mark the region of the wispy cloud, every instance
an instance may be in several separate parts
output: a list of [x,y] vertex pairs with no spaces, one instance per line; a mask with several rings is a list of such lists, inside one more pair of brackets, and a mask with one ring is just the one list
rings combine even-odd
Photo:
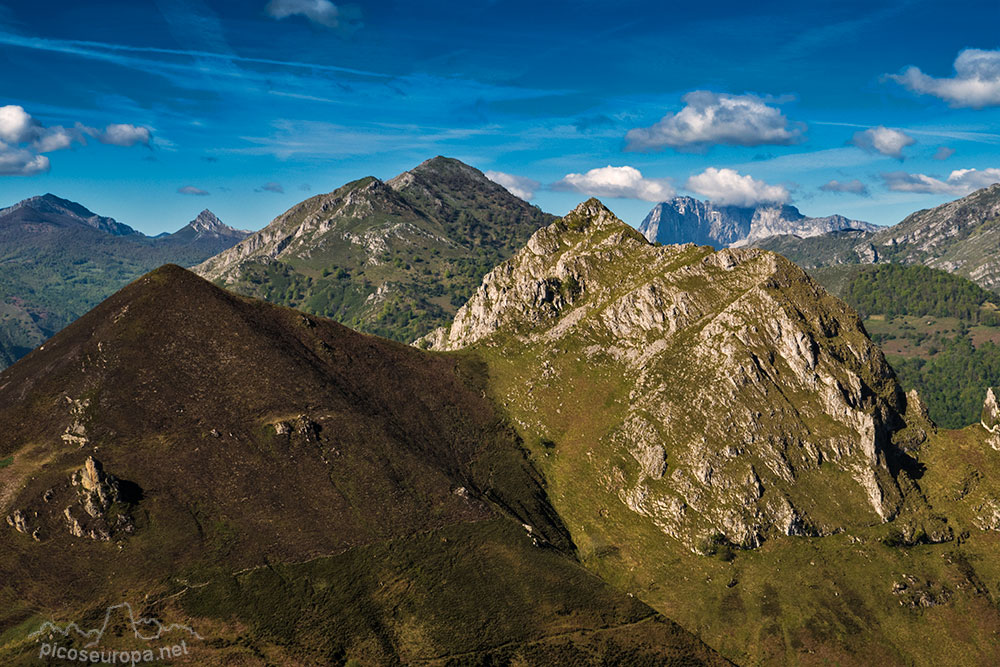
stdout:
[[268,15],[279,20],[294,16],[301,16],[315,24],[327,28],[345,30],[352,30],[360,27],[360,13],[356,7],[341,8],[329,0],[270,0],[265,10]]
[[928,175],[916,173],[912,174],[900,171],[880,174],[888,189],[899,192],[906,192],[932,194],[945,194],[963,196],[982,188],[1000,182],[1000,168],[988,168],[983,170],[971,169],[953,170],[946,179],[941,179]]
[[529,178],[497,171],[486,171],[485,176],[492,181],[502,186],[512,194],[526,201],[530,201],[541,184],[537,181]]
[[211,193],[203,189],[190,185],[178,187],[177,191],[179,194],[193,196],[207,196]]
[[496,127],[474,128],[444,128],[409,125],[377,124],[349,126],[318,121],[305,121],[284,119],[273,122],[274,132],[271,136],[244,136],[240,138],[252,145],[245,147],[228,149],[224,152],[247,155],[273,155],[281,159],[296,157],[313,158],[325,158],[341,156],[368,155],[394,151],[412,151],[423,153],[446,151],[446,147],[460,145],[472,137],[494,135],[501,138],[507,136]]
[[74,55],[99,60],[103,60],[130,67],[139,67],[144,63],[150,63],[148,59],[115,58],[115,54],[138,54],[185,57],[201,59],[206,61],[233,62],[274,66],[303,70],[346,74],[366,78],[373,78],[386,80],[394,78],[392,75],[366,70],[299,61],[240,56],[230,53],[223,53],[192,49],[175,49],[126,45],[83,40],[65,40],[23,36],[0,31],[0,44],[35,50]]
[[940,146],[934,155],[932,159],[940,161],[946,160],[954,155],[956,151],[952,148],[945,146]]
[[870,194],[866,185],[861,181],[857,179],[845,181],[832,180],[819,187],[820,191],[835,193],[847,193],[865,196]]
[[285,191],[283,186],[277,182],[269,182],[254,189],[257,192],[270,192],[280,194],[284,194]]

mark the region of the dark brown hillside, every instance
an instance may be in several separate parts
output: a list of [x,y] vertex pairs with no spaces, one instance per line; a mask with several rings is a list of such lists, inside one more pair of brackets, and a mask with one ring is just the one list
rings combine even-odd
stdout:
[[704,645],[636,600],[615,591],[573,562],[573,548],[518,440],[487,399],[481,365],[471,356],[433,354],[349,330],[339,324],[229,293],[176,266],[164,266],[129,285],[0,375],[0,545],[0,664],[23,659],[33,642],[27,635],[46,618],[98,623],[105,606],[126,601],[148,605],[142,612],[189,623],[216,639],[199,654],[198,664],[342,664],[350,657],[375,665],[459,656],[459,663],[530,656],[529,661],[556,664],[566,655],[583,665],[613,656],[643,664],[666,664],[677,656],[716,660]]
[[[146,491],[151,523],[165,522],[193,538],[205,530],[203,522],[227,521],[234,534],[233,565],[248,566],[270,558],[303,558],[375,539],[399,536],[455,522],[480,519],[491,513],[482,502],[456,493],[459,487],[490,492],[489,466],[507,466],[514,488],[527,490],[523,498],[506,498],[507,505],[557,543],[565,544],[559,529],[540,516],[542,492],[526,464],[516,461],[514,443],[481,393],[462,380],[454,358],[433,357],[404,346],[356,333],[338,324],[229,294],[177,266],[165,266],[128,286],[0,377],[0,423],[10,436],[0,444],[0,456],[45,458],[47,471],[15,494],[11,508],[30,504],[65,470],[81,466],[87,456],[95,456],[113,475],[136,482]],[[61,438],[76,421],[82,425],[80,440]],[[43,530],[55,544],[64,540],[59,529]]]

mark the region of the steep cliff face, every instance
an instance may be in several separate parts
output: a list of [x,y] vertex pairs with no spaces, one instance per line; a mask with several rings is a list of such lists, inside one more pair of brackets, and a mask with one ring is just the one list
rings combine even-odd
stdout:
[[[435,349],[479,348],[495,367],[498,397],[529,435],[553,443],[555,476],[590,474],[621,504],[696,551],[721,542],[754,548],[775,535],[823,535],[891,520],[899,513],[909,480],[897,473],[898,445],[921,419],[916,405],[907,416],[907,400],[877,347],[868,339],[856,314],[780,256],[757,250],[714,251],[693,245],[654,247],[595,200],[589,200],[560,221],[535,233],[522,251],[492,271],[449,328],[438,330],[417,343]],[[598,404],[587,403],[585,419],[563,417],[561,406],[574,401],[580,414],[581,391],[601,395]]]
[[712,246],[716,248],[747,245],[773,236],[792,235],[802,238],[812,237],[847,230],[874,231],[877,227],[866,222],[851,220],[839,215],[816,218],[805,217],[797,208],[787,205],[761,205],[754,207],[722,206],[688,197],[676,197],[670,201],[657,204],[640,225],[639,230],[649,241],[666,244],[692,243]]

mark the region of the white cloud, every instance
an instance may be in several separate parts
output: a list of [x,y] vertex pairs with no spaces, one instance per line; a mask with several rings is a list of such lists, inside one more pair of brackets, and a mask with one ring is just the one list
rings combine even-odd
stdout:
[[819,188],[822,191],[827,192],[848,193],[866,196],[869,194],[868,188],[864,183],[857,179],[843,182],[835,180],[830,181]]
[[912,66],[904,70],[902,74],[887,76],[891,79],[917,93],[932,95],[948,102],[955,107],[965,107],[980,108],[1000,105],[1000,50],[993,51],[974,49],[967,49],[960,52],[954,62],[955,76],[948,78],[936,78],[923,73],[919,68]]
[[39,125],[21,106],[15,105],[0,106],[0,139],[8,144],[25,143],[31,141],[35,138]]
[[10,176],[15,175],[28,176],[46,172],[50,169],[49,159],[43,155],[38,155],[28,150],[9,145],[0,140],[0,175]]
[[669,147],[680,150],[702,150],[717,144],[747,146],[794,144],[801,140],[805,125],[797,123],[791,124],[778,108],[768,105],[765,100],[754,95],[737,95],[719,94],[708,91],[693,91],[684,96],[685,107],[676,114],[665,116],[652,127],[631,129],[626,136],[626,150],[651,151]]
[[940,146],[937,151],[933,157],[934,160],[942,161],[947,159],[954,155],[955,149],[945,146]]
[[635,199],[653,202],[661,202],[674,196],[674,189],[668,179],[645,178],[638,169],[630,166],[613,167],[609,166],[590,170],[584,174],[571,173],[550,186],[553,190],[572,191],[592,196]]
[[179,187],[177,191],[179,194],[197,196],[208,196],[210,193],[207,191],[200,188],[193,186],[190,185],[186,186]]
[[68,129],[61,126],[56,126],[49,128],[45,128],[35,140],[31,143],[31,147],[39,153],[43,153],[52,152],[65,149],[70,147],[74,141],[80,143],[84,142],[80,130],[76,128]]
[[41,154],[70,148],[74,143],[86,144],[86,136],[96,137],[102,143],[124,146],[132,146],[140,143],[149,146],[152,132],[147,128],[126,124],[112,124],[101,130],[78,123],[70,128],[59,126],[46,127],[19,105],[7,105],[0,108],[0,175],[30,175],[48,171],[50,166],[49,159]]
[[971,169],[964,169],[952,171],[947,178],[943,180],[923,174],[912,174],[905,172],[891,172],[881,174],[882,178],[888,188],[892,191],[963,196],[982,188],[1000,182],[1000,168],[988,168],[983,170]]
[[914,144],[916,140],[901,130],[877,126],[854,134],[850,143],[866,151],[899,159],[903,159],[902,150],[906,147]]
[[337,6],[328,0],[271,0],[266,7],[266,11],[272,18],[281,19],[296,15],[300,15],[317,24],[332,28],[340,27],[341,14]]
[[255,191],[260,192],[270,192],[280,194],[284,194],[285,191],[283,186],[277,182],[269,182],[255,189]]
[[785,203],[790,197],[788,190],[782,186],[774,186],[727,168],[721,169],[710,167],[700,174],[690,176],[684,187],[705,197],[711,202],[722,205],[744,206],[748,207],[766,203],[778,204]]
[[512,194],[526,201],[530,201],[534,196],[535,192],[541,185],[538,181],[525,177],[519,176],[497,171],[487,171],[484,175],[490,180],[502,186]]
[[94,135],[101,143],[125,147],[130,147],[139,144],[150,146],[151,134],[149,128],[128,124],[109,124],[103,132],[99,132]]

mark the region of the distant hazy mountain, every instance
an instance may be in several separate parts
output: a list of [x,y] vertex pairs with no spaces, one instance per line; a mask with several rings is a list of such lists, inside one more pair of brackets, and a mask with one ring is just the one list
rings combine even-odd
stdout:
[[892,261],[911,264],[922,264],[967,277],[983,287],[995,291],[1000,290],[1000,184],[995,184],[964,197],[929,210],[923,210],[912,214],[895,226],[882,230],[871,241],[880,256],[880,261]]
[[657,204],[642,222],[638,230],[650,241],[668,244],[693,243],[712,246],[716,248],[747,245],[768,237],[789,234],[801,237],[811,237],[844,230],[858,230],[873,231],[879,228],[867,222],[851,220],[839,215],[816,218],[805,217],[793,206],[762,205],[754,207],[722,206],[688,197],[676,197],[670,201]]
[[966,277],[986,289],[1000,292],[1000,184],[995,184],[959,199],[934,208],[913,213],[896,225],[871,232],[810,238],[774,237],[754,243],[759,247],[776,251],[807,268],[859,263],[863,264],[892,262],[906,264],[921,264]]
[[332,318],[353,328],[408,342],[449,321],[490,269],[514,253],[536,230],[555,219],[486,178],[479,170],[453,159],[438,156],[386,182],[373,177],[364,178],[298,204],[247,239],[196,267],[196,273],[238,292]]
[[0,225],[9,226],[21,223],[28,225],[39,224],[52,227],[67,228],[82,225],[116,236],[144,236],[139,232],[109,217],[100,216],[74,202],[60,198],[51,193],[23,200],[9,207],[0,209]]
[[228,227],[207,211],[176,233],[151,238],[112,218],[98,215],[81,205],[50,194],[30,198],[0,210],[0,326],[0,369],[23,355],[125,284],[153,268],[169,262],[194,264],[236,243],[248,234]]
[[171,234],[159,237],[163,242],[192,247],[196,247],[200,251],[218,253],[234,245],[249,236],[252,232],[236,229],[225,224],[213,213],[206,209],[187,225],[178,231]]

